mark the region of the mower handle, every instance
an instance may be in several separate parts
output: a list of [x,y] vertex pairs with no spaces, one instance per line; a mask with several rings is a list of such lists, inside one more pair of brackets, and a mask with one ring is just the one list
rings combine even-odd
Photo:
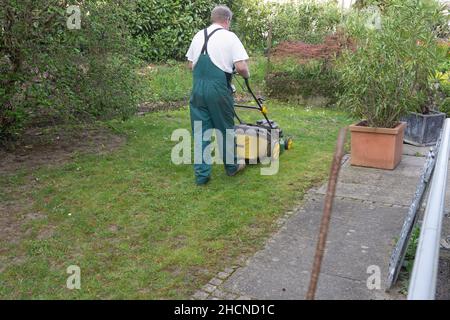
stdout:
[[244,78],[246,86],[248,90],[256,102],[258,106],[258,108],[262,113],[270,128],[273,129],[272,125],[266,114],[263,111],[263,103],[265,99],[256,97],[256,96],[252,90],[249,83],[249,79],[248,78]]

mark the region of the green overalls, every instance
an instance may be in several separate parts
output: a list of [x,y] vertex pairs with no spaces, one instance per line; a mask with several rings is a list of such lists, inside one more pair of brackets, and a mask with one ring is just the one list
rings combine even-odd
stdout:
[[[235,173],[238,167],[236,163],[234,134],[227,134],[226,130],[230,129],[234,130],[234,100],[230,86],[231,74],[226,73],[215,65],[213,63],[208,54],[207,45],[210,38],[216,31],[224,29],[220,28],[215,30],[208,36],[206,28],[204,31],[205,35],[205,42],[199,58],[193,70],[193,89],[190,100],[190,108],[191,124],[194,135],[194,146],[196,154],[203,155],[205,149],[211,142],[202,140],[203,135],[207,129],[217,129],[222,133],[223,141],[218,140],[221,157],[225,166],[225,170],[229,174]],[[194,164],[195,175],[197,184],[203,184],[208,182],[211,174],[211,165],[206,163],[204,157],[201,156],[201,163]],[[200,122],[202,126],[202,130],[196,130],[194,126],[196,121]],[[227,145],[232,146],[232,148],[227,148]],[[199,133],[195,136],[196,131]]]

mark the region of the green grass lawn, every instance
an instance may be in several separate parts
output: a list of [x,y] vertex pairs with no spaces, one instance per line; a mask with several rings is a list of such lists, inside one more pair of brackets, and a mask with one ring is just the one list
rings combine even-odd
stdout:
[[[159,102],[163,101],[168,102],[187,100],[190,94],[192,87],[192,75],[185,62],[170,61],[165,64],[153,65],[149,65],[141,69],[140,73],[143,77],[145,84],[145,91],[143,99],[147,102]],[[261,56],[255,56],[250,59],[249,64],[251,71],[251,83],[253,88],[258,91],[263,91],[265,85],[264,81],[267,65],[267,61],[265,57]],[[242,88],[235,82],[238,93],[243,93]],[[244,82],[240,77],[239,81],[243,86]]]
[[[232,178],[226,176],[221,166],[214,166],[211,183],[205,187],[195,187],[192,165],[175,166],[170,162],[171,149],[176,143],[170,140],[172,130],[179,128],[189,128],[189,114],[187,108],[169,112],[152,113],[142,117],[135,117],[125,122],[113,121],[109,123],[112,128],[128,137],[127,144],[110,155],[80,155],[72,162],[55,168],[38,170],[0,178],[0,188],[9,192],[1,195],[0,202],[12,196],[18,199],[26,197],[33,199],[32,211],[42,215],[41,219],[29,220],[22,228],[24,239],[17,243],[0,243],[0,252],[5,266],[0,275],[0,298],[67,299],[113,298],[162,299],[187,298],[217,272],[233,263],[240,254],[249,256],[261,247],[264,241],[274,230],[274,221],[287,210],[295,206],[310,187],[323,181],[327,177],[337,134],[339,128],[352,122],[347,115],[338,111],[305,108],[272,101],[269,105],[270,116],[278,122],[287,134],[294,136],[295,144],[294,149],[281,155],[280,172],[274,176],[260,176],[260,166],[249,167],[244,173]],[[81,290],[67,290],[66,285],[66,268],[72,264],[81,267]],[[261,116],[245,110],[244,118],[257,119]],[[30,180],[34,181],[31,187],[23,188]],[[44,237],[49,228],[51,236]]]

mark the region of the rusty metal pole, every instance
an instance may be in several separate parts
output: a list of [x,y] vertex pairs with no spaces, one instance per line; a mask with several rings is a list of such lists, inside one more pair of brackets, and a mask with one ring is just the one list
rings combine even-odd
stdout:
[[310,282],[308,291],[306,297],[307,300],[314,300],[319,276],[323,259],[332,211],[332,207],[336,189],[339,173],[341,166],[342,159],[344,155],[344,148],[347,132],[347,127],[340,130],[337,141],[336,148],[331,168],[327,191],[325,198],[323,214],[321,222],[319,235]]

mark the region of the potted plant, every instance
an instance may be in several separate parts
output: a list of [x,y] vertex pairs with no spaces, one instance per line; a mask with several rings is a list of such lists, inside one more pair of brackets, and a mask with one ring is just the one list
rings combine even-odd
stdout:
[[[338,62],[338,70],[341,80],[341,92],[339,98],[338,105],[350,110],[354,116],[361,120],[350,126],[351,138],[351,165],[390,169],[394,169],[401,160],[403,149],[403,141],[406,123],[400,120],[414,106],[418,106],[423,102],[424,96],[418,92],[418,83],[423,83],[416,78],[423,73],[417,71],[427,70],[431,64],[428,45],[430,39],[433,35],[428,23],[429,8],[419,4],[414,0],[393,0],[385,2],[380,12],[381,18],[378,28],[369,28],[367,22],[367,18],[362,10],[347,19],[347,29],[351,36],[357,38],[358,46],[356,52],[346,52]],[[369,12],[373,17],[373,9]],[[418,47],[424,49],[417,52]],[[417,39],[422,41],[419,46]]]
[[439,93],[434,91],[438,88],[434,88],[430,93],[426,103],[421,106],[419,110],[411,111],[405,116],[402,119],[407,125],[405,132],[404,141],[409,144],[417,146],[428,146],[435,145],[439,137],[445,119],[447,115],[444,113],[439,111],[439,106],[435,97]]
[[[445,93],[444,87],[445,79],[441,79],[445,76],[446,68],[448,68],[448,63],[444,60],[448,59],[449,51],[447,43],[443,42],[437,44],[434,39],[430,39],[432,52],[438,51],[436,57],[426,64],[427,68],[418,69],[416,79],[416,93],[423,93],[424,97],[423,102],[419,104],[402,119],[407,125],[404,141],[410,144],[418,146],[428,146],[436,144],[440,134],[444,121],[447,115],[439,110],[444,105]],[[435,64],[439,64],[440,60],[443,60],[441,65],[445,66],[443,71]],[[432,74],[431,79],[427,74]],[[420,44],[421,48],[425,45]],[[421,71],[422,76],[418,73]]]
[[403,149],[403,140],[406,123],[400,121],[401,116],[406,113],[409,99],[408,92],[408,76],[402,66],[398,64],[398,58],[394,52],[383,52],[381,44],[377,45],[373,42],[367,47],[361,47],[350,57],[341,62],[345,64],[341,69],[341,78],[345,85],[339,99],[339,104],[345,106],[350,109],[355,117],[361,120],[350,126],[351,140],[351,164],[353,165],[386,169],[394,169],[401,160]]

